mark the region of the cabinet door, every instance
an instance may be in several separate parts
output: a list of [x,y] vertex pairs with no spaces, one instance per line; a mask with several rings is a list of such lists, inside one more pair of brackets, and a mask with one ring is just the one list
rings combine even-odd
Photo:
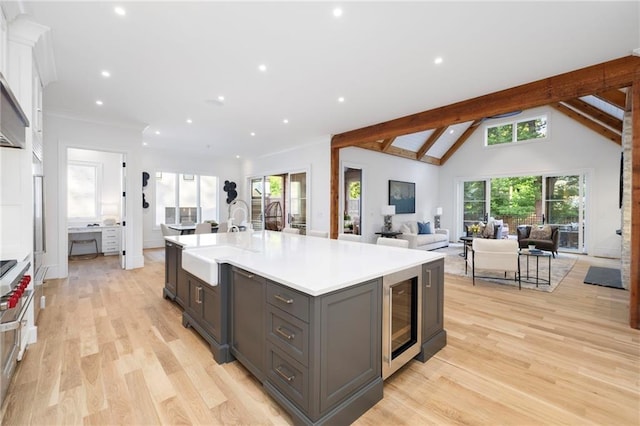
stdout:
[[262,382],[264,378],[265,332],[264,320],[265,298],[265,281],[263,277],[235,268],[233,270],[230,296],[231,300],[231,351],[234,356]]
[[215,289],[203,283],[201,292],[202,304],[202,321],[203,325],[207,330],[217,341],[221,341],[221,314],[219,292]]
[[177,256],[178,248],[174,243],[166,242],[165,245],[165,286],[167,290],[171,293],[171,297],[175,297],[177,277],[177,269],[178,265],[177,260]]
[[423,339],[423,343],[443,329],[443,312],[444,290],[444,259],[443,259],[423,265],[423,281],[422,279],[423,289],[422,293],[423,301],[423,321],[422,327]]
[[184,308],[186,308],[189,298],[190,288],[186,272],[182,269],[181,265],[182,261],[182,248],[177,246],[176,261],[177,266],[176,269],[176,297],[175,299],[178,304]]

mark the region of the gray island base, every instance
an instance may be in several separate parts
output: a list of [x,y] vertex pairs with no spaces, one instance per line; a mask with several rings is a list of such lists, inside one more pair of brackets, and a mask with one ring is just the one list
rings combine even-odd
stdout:
[[[262,383],[265,391],[290,414],[295,424],[350,424],[383,398],[382,349],[383,286],[381,277],[370,279],[319,295],[311,295],[239,266],[239,261],[220,262],[218,285],[212,286],[181,268],[179,257],[189,245],[167,240],[166,247],[166,283],[163,296],[174,301],[183,308],[183,325],[194,329],[206,340],[217,363],[226,363],[236,359]],[[421,351],[414,359],[425,362],[446,345],[446,333],[443,328],[443,299],[444,259],[439,258],[422,264],[422,282]]]

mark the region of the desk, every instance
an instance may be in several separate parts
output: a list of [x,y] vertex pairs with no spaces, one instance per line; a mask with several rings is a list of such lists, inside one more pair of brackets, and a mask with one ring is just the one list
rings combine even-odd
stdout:
[[193,234],[196,228],[195,224],[190,225],[176,224],[167,224],[167,227],[174,230],[180,231],[181,236],[182,235],[187,234]]
[[[72,240],[81,240],[95,238],[101,253],[108,255],[115,255],[119,253],[120,249],[120,225],[116,225],[106,226],[102,225],[98,226],[69,227],[68,231],[69,247]],[[93,253],[93,246],[83,247],[76,245],[74,247],[74,254],[86,254]]]

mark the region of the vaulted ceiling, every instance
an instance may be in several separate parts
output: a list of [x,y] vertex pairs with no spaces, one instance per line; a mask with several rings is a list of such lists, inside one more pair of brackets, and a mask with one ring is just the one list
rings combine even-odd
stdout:
[[[332,146],[338,148],[353,146],[437,165],[443,165],[469,137],[480,128],[482,123],[501,120],[519,114],[522,109],[541,106],[549,106],[615,143],[621,145],[624,111],[631,109],[626,99],[628,90],[634,77],[633,73],[640,61],[635,55],[579,70],[455,104],[340,134],[333,137]],[[575,78],[585,72],[590,75],[601,75],[600,86],[581,84],[575,85]],[[509,100],[502,106],[492,106],[496,99]],[[462,121],[459,112],[464,112],[467,118]],[[417,128],[416,132],[406,133]],[[623,79],[620,74],[627,74]],[[442,114],[447,118],[439,118]]]

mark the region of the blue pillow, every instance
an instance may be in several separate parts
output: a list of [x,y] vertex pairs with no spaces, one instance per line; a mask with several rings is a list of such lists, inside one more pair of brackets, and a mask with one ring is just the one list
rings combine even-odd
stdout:
[[425,223],[418,222],[418,234],[431,234],[431,226],[430,222],[423,222]]

